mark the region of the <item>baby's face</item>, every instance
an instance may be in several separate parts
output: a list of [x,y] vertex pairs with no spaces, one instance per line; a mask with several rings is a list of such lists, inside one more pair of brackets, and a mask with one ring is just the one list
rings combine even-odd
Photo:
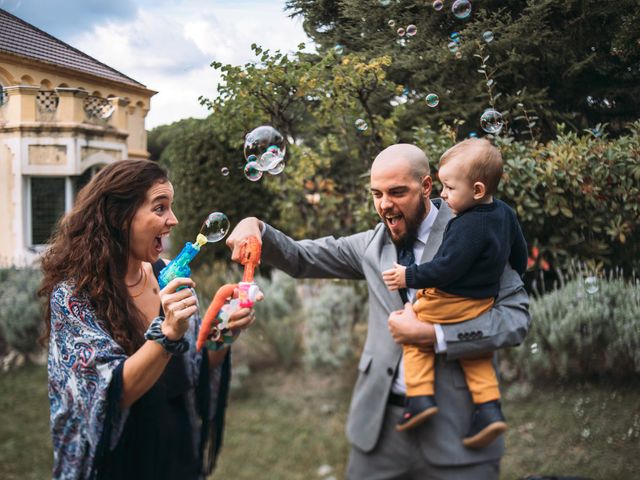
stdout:
[[469,209],[477,203],[474,197],[474,191],[472,182],[468,179],[465,164],[458,158],[453,158],[439,169],[438,174],[440,180],[443,186],[441,196],[451,209],[457,215]]

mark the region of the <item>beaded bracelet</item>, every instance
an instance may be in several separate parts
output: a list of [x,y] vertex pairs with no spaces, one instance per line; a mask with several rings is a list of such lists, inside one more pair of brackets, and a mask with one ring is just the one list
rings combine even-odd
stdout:
[[161,316],[157,316],[151,323],[144,335],[145,339],[154,341],[161,345],[166,351],[172,354],[181,354],[186,352],[189,348],[189,342],[183,337],[177,340],[169,340],[162,332],[161,325],[165,318]]

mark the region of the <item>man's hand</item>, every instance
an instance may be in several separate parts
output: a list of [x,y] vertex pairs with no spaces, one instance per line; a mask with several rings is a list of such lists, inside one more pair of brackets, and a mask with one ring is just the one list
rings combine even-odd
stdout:
[[406,344],[416,345],[425,351],[433,351],[434,345],[436,338],[434,326],[427,322],[423,322],[419,321],[410,303],[406,303],[404,309],[391,312],[388,319],[388,328],[395,342],[403,345]]
[[383,279],[390,291],[393,291],[407,287],[406,282],[406,275],[405,273],[406,267],[398,264],[399,263],[394,263],[394,268],[382,272]]
[[249,237],[254,236],[261,242],[261,231],[262,223],[257,217],[249,217],[240,221],[233,230],[226,241],[226,245],[232,250],[232,254],[231,258],[233,261],[240,262],[242,250],[243,241]]

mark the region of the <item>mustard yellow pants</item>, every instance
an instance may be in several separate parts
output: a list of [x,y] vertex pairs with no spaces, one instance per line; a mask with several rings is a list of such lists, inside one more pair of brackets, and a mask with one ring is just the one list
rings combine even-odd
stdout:
[[[434,288],[419,290],[413,307],[420,321],[442,324],[451,323],[458,323],[475,318],[491,309],[494,302],[494,298],[482,299],[473,299],[449,294]],[[403,345],[405,380],[407,391],[407,396],[434,395],[435,365],[435,354],[423,352],[415,346]],[[459,360],[465,376],[466,382],[475,404],[496,400],[500,398],[497,376],[492,361],[494,355],[488,354],[482,358],[464,359]]]

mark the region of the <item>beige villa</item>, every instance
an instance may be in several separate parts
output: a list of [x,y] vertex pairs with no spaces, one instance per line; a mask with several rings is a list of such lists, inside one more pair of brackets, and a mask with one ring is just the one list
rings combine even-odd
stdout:
[[0,266],[29,264],[33,261],[46,243],[58,218],[72,207],[76,193],[101,166],[126,158],[148,158],[145,119],[150,107],[150,98],[156,93],[140,83],[12,15],[0,8]]

